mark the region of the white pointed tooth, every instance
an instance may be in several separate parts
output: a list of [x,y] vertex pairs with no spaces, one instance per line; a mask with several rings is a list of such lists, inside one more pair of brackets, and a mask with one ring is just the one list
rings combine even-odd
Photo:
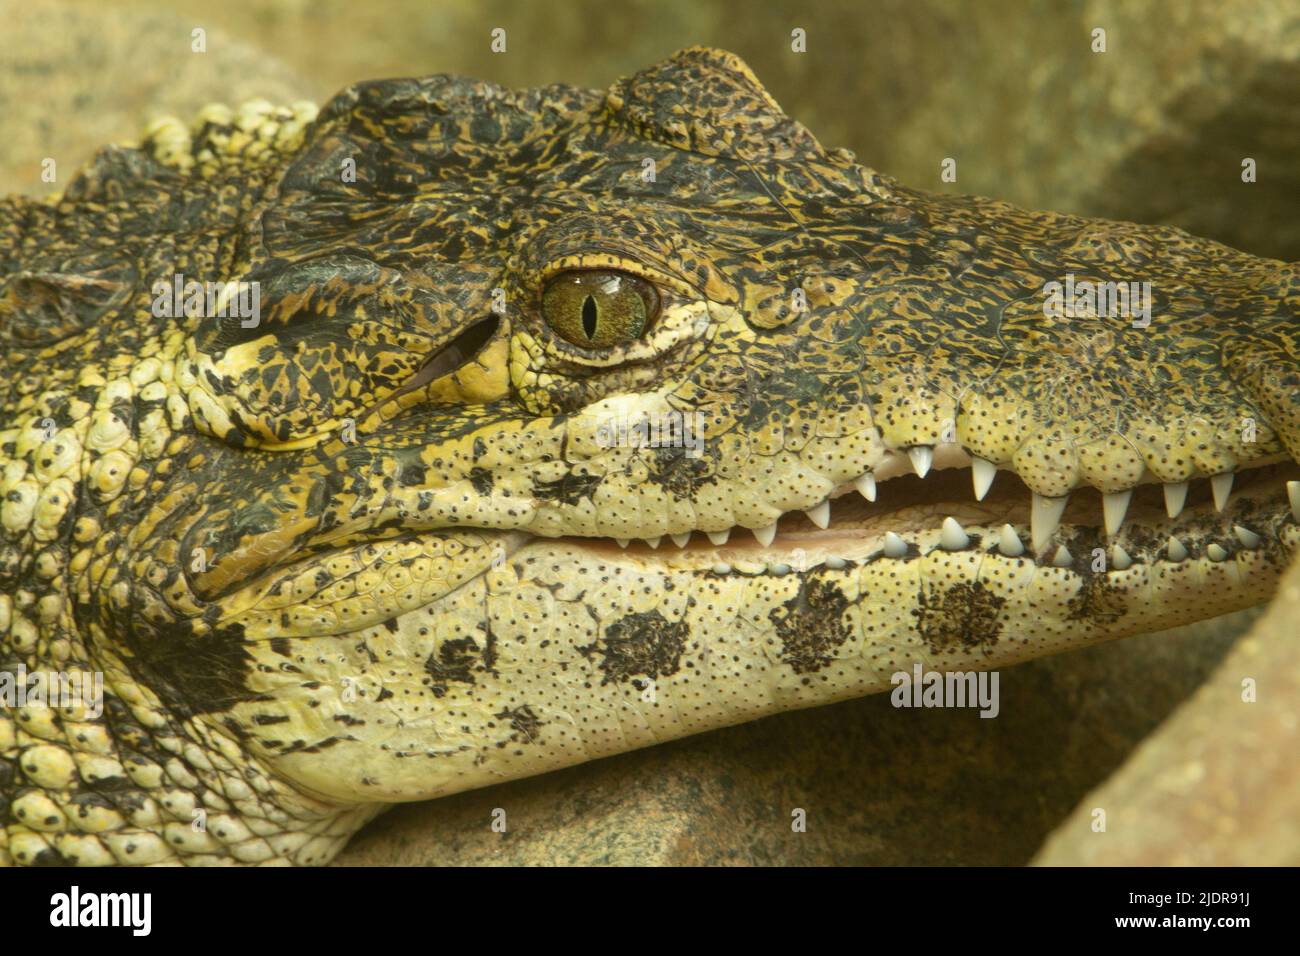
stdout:
[[1254,549],[1259,548],[1262,543],[1262,539],[1260,535],[1240,525],[1234,525],[1233,530],[1234,534],[1243,547],[1250,549]]
[[1105,528],[1108,535],[1113,535],[1122,527],[1125,515],[1129,506],[1133,491],[1129,490],[1103,495],[1103,507]]
[[1060,545],[1056,551],[1052,561],[1052,565],[1059,568],[1070,568],[1073,564],[1073,557],[1065,545]]
[[731,573],[732,569],[731,565],[725,562],[717,562],[712,567],[713,573],[720,575],[726,575]]
[[876,480],[873,474],[868,473],[863,475],[855,481],[855,486],[861,495],[869,501],[876,502],[877,490]]
[[944,550],[955,551],[967,548],[970,543],[969,537],[959,523],[953,517],[946,517],[942,523],[940,545]]
[[1183,481],[1174,483],[1164,483],[1163,489],[1167,515],[1171,518],[1176,518],[1183,510],[1188,492],[1189,482]]
[[1206,555],[1211,561],[1220,562],[1226,560],[1229,556],[1229,552],[1217,543],[1210,543],[1206,549]]
[[845,568],[847,563],[844,559],[837,556],[828,556],[824,563],[827,568],[833,570],[841,570]]
[[770,565],[768,569],[769,573],[775,576],[783,576],[789,573],[791,569],[790,565],[777,562]]
[[971,466],[974,492],[976,500],[982,500],[986,496],[997,473],[997,467],[991,462],[978,457],[973,457]]
[[707,535],[711,543],[716,546],[720,546],[726,544],[729,539],[730,529],[716,532],[708,532]]
[[1019,557],[1024,554],[1025,549],[1022,542],[1014,528],[1009,524],[1004,524],[1000,532],[998,544],[998,550],[1005,557]]
[[620,547],[626,549],[630,543],[630,539],[624,538],[615,538],[616,542],[618,543]]
[[1111,566],[1117,570],[1127,570],[1132,564],[1132,558],[1120,545],[1116,544],[1112,547]]
[[933,448],[928,446],[914,446],[906,450],[916,475],[923,478],[931,468],[933,461]]
[[686,532],[684,533],[671,535],[671,538],[675,545],[680,548],[684,548],[689,543],[691,536],[691,532]]
[[905,541],[894,532],[886,532],[883,551],[886,556],[892,558],[903,558],[907,552],[907,545]]
[[825,530],[828,526],[830,522],[830,503],[828,499],[813,508],[804,512],[808,518],[819,528]]
[[1031,511],[1031,541],[1034,552],[1038,554],[1044,549],[1059,526],[1061,517],[1068,502],[1068,495],[1052,498],[1033,493]]
[[661,542],[663,536],[658,536],[656,537],[643,539],[653,549],[657,549]]
[[1300,522],[1300,481],[1287,481],[1287,492],[1294,521]]
[[1234,476],[1232,472],[1226,472],[1221,474],[1212,476],[1210,480],[1216,511],[1221,512],[1225,507],[1231,492]]
[[777,533],[777,523],[774,522],[766,527],[751,529],[753,534],[759,543],[764,547],[771,545]]
[[1171,536],[1168,540],[1167,545],[1167,554],[1170,561],[1177,562],[1181,562],[1187,559],[1188,555],[1186,548],[1178,539]]

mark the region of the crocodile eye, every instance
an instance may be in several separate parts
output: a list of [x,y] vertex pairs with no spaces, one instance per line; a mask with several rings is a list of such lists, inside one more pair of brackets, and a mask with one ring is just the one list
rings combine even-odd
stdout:
[[548,282],[542,294],[542,313],[549,326],[566,341],[586,349],[605,349],[630,342],[640,337],[655,318],[659,308],[659,297],[654,287],[644,280],[623,272],[600,270],[581,270],[559,274]]

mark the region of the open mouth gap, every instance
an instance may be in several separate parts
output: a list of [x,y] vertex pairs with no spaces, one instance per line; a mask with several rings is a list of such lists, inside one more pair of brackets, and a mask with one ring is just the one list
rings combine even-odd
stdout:
[[[892,532],[904,537],[939,529],[948,516],[969,527],[1000,528],[1004,523],[1027,529],[1032,523],[1032,491],[1014,472],[1001,471],[983,499],[977,502],[972,491],[972,468],[956,467],[931,472],[926,478],[905,474],[879,483],[874,503],[851,490],[830,499],[829,524],[822,529],[802,511],[787,512],[778,520],[775,540],[765,547],[746,528],[733,527],[725,544],[715,544],[704,532],[693,532],[683,546],[664,536],[657,547],[643,540],[631,540],[625,551],[645,557],[724,549],[763,552],[819,545],[833,547],[837,540],[845,543]],[[1183,508],[1175,518],[1169,516],[1164,486],[1158,482],[1142,483],[1134,489],[1122,524],[1110,538],[1123,539],[1125,529],[1137,523],[1149,528],[1177,529],[1180,524],[1214,518],[1229,532],[1234,522],[1232,500],[1259,495],[1283,508],[1286,503],[1286,481],[1300,481],[1300,466],[1291,461],[1240,470],[1234,474],[1231,495],[1222,513],[1217,511],[1210,478],[1190,479]],[[1089,485],[1073,489],[1059,523],[1062,528],[1087,527],[1103,531],[1105,510],[1102,493]],[[567,538],[579,545],[620,548],[614,538]]]

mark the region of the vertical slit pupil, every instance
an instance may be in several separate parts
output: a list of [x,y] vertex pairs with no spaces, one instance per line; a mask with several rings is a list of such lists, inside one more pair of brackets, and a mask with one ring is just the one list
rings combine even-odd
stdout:
[[597,307],[592,296],[588,295],[584,300],[582,312],[582,319],[584,331],[588,339],[592,339],[595,335],[597,324]]

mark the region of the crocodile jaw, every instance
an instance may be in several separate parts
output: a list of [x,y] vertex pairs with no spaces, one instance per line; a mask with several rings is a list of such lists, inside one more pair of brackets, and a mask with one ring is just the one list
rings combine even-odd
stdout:
[[[1169,519],[1156,486],[1135,497],[1120,533],[1105,537],[1092,502],[1078,495],[1045,552],[1008,555],[1007,524],[1028,543],[1030,515],[1016,488],[975,501],[922,501],[880,513],[840,500],[826,530],[794,515],[767,546],[743,535],[716,546],[698,534],[684,547],[617,544],[604,539],[511,537],[504,561],[499,541],[483,538],[481,558],[498,557],[438,599],[351,634],[347,648],[330,636],[294,640],[292,679],[286,679],[266,641],[253,643],[259,662],[257,688],[271,697],[308,695],[312,704],[295,709],[292,721],[257,730],[265,703],[242,703],[233,708],[263,758],[312,794],[343,801],[415,801],[534,774],[779,712],[890,690],[895,674],[913,669],[986,670],[1119,637],[1167,628],[1257,604],[1269,597],[1300,536],[1287,493],[1300,497],[1289,463],[1244,475],[1221,513],[1207,488],[1196,488],[1178,519]],[[446,558],[446,542],[435,535],[377,545],[374,564],[395,582],[406,582],[422,558]],[[271,615],[260,632],[255,604],[240,619],[251,637],[282,632]],[[968,476],[957,470],[925,479],[945,491]],[[293,739],[333,740],[325,749],[283,751]],[[902,493],[908,481],[881,481],[879,496]],[[965,542],[955,539],[943,518],[957,518]],[[470,548],[456,554],[470,569],[475,559]]]

